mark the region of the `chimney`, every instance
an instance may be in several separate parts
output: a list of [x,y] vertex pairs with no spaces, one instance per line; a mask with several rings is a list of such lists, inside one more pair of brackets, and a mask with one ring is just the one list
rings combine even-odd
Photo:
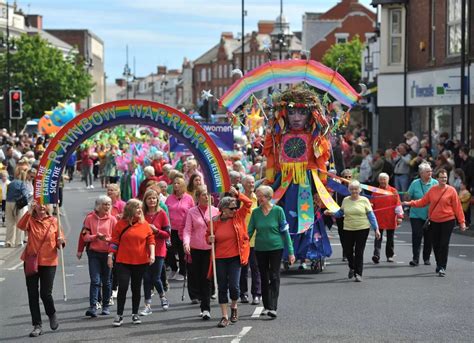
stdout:
[[167,67],[165,66],[157,66],[157,74],[160,75],[165,75],[167,72]]
[[231,32],[222,32],[221,34],[221,38],[228,39],[233,39],[233,33]]
[[41,31],[43,26],[42,23],[43,20],[42,15],[27,15],[26,19],[29,26],[36,28]]
[[261,19],[258,23],[258,33],[261,34],[271,34],[274,28],[274,21],[262,20]]
[[115,79],[115,84],[120,87],[126,87],[126,80],[122,78],[117,78],[119,79]]

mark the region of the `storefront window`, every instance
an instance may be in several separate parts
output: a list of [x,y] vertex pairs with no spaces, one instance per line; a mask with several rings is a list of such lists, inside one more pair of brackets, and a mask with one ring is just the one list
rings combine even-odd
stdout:
[[451,135],[451,131],[452,125],[451,127],[452,117],[452,108],[447,106],[443,106],[441,107],[434,107],[432,110],[432,129],[438,133],[447,132]]
[[414,107],[411,112],[410,123],[411,131],[413,131],[420,140],[425,138],[428,139],[429,125],[429,107]]

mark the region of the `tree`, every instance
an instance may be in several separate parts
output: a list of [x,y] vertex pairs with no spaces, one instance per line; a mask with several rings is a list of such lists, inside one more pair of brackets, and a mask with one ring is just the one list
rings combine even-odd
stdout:
[[335,44],[325,53],[322,60],[325,65],[335,70],[338,66],[338,71],[353,87],[357,86],[361,79],[361,57],[363,46],[357,34],[350,42]]
[[[56,106],[58,102],[68,101],[77,103],[91,95],[94,85],[92,79],[85,69],[82,57],[75,51],[70,51],[66,56],[58,49],[52,46],[38,35],[23,35],[15,41],[17,50],[10,53],[10,88],[18,86],[23,92],[23,109],[25,117],[40,118],[44,112]],[[0,89],[7,89],[6,70],[6,54],[2,53],[0,57]]]

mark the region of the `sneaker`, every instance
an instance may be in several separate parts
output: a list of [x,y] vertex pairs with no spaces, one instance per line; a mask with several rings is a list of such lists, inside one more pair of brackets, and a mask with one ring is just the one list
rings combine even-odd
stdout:
[[209,311],[203,311],[201,314],[202,319],[204,320],[208,320],[212,317],[211,316]]
[[409,262],[409,265],[412,266],[418,266],[419,264],[419,262],[414,260],[413,260]]
[[216,298],[217,300],[217,296],[215,292],[214,294],[211,295],[211,299],[215,300]]
[[120,327],[122,325],[123,321],[123,317],[118,315],[117,315],[114,320],[113,322],[113,326],[116,327]]
[[110,315],[110,311],[109,306],[104,306],[102,310],[101,315]]
[[354,269],[350,269],[348,273],[348,278],[351,279],[354,277],[354,273],[355,273]]
[[275,310],[269,310],[268,312],[268,316],[272,318],[276,318],[277,316],[277,311]]
[[90,189],[94,189],[94,186],[92,185],[90,185]]
[[445,269],[444,268],[440,268],[438,274],[439,277],[445,277],[446,275]]
[[424,265],[429,265],[427,266],[431,265],[431,264],[430,260],[425,260],[424,263]]
[[176,278],[177,271],[171,271],[168,277],[168,280],[174,280],[175,276]]
[[162,297],[160,298],[161,302],[161,305],[164,311],[168,310],[169,306],[169,303],[166,297]]
[[49,317],[50,326],[51,330],[55,331],[56,330],[58,329],[59,325],[57,318],[56,313]]
[[114,290],[113,289],[111,298],[117,298],[118,292],[118,290]]
[[96,309],[98,310],[102,309],[102,305],[101,302],[97,302],[96,305]]
[[184,281],[184,276],[180,274],[176,274],[174,278],[174,280],[179,281]]
[[249,303],[248,296],[244,294],[244,295],[241,296],[241,303]]
[[[151,305],[146,304],[144,308],[140,313],[141,316],[147,316],[152,314]],[[133,322],[133,318],[132,316],[132,320]]]
[[132,314],[132,323],[135,325],[140,324],[142,323],[139,316],[136,314]]
[[260,296],[256,296],[254,297],[253,298],[252,305],[259,305],[261,301],[261,297]]
[[441,267],[437,266],[435,272],[438,273],[439,273],[439,272],[441,269]]
[[86,311],[85,316],[91,317],[93,318],[97,317],[97,308],[94,306],[91,307]]
[[30,332],[29,337],[37,337],[43,334],[42,327],[41,325],[35,325],[32,331]]
[[394,262],[394,258],[392,257],[388,257],[387,260],[387,262],[393,263]]
[[373,257],[372,255],[372,260],[374,264],[378,264],[380,259],[379,257],[374,255]]
[[261,315],[268,315],[269,310],[268,309],[264,309],[263,311],[262,309]]
[[113,306],[115,304],[114,301],[113,297],[112,296],[109,300],[109,306]]
[[363,281],[362,276],[356,274],[355,277],[355,282],[362,282]]
[[218,324],[218,327],[223,328],[228,326],[229,325],[229,321],[228,318],[222,317]]

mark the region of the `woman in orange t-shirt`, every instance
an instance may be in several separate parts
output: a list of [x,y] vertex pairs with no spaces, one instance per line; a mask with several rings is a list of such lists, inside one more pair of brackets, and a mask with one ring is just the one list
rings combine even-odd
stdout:
[[140,324],[141,322],[138,313],[141,295],[141,286],[144,274],[148,265],[152,265],[155,261],[155,242],[154,235],[149,223],[145,220],[142,208],[142,201],[135,199],[130,199],[125,206],[122,219],[118,221],[113,231],[111,240],[109,245],[108,264],[109,268],[113,268],[113,259],[115,254],[115,261],[116,275],[118,279],[117,315],[113,323],[114,326],[121,326],[123,322],[123,314],[127,292],[130,282],[132,293],[132,320],[133,324]]
[[51,329],[56,330],[59,326],[57,321],[56,312],[52,295],[52,291],[58,259],[57,249],[65,243],[61,230],[59,228],[57,219],[50,215],[52,206],[33,203],[31,208],[20,220],[17,224],[17,228],[28,232],[28,243],[21,257],[24,262],[27,255],[37,254],[38,258],[38,274],[27,276],[25,274],[28,294],[29,307],[32,318],[33,330],[30,334],[30,337],[36,337],[42,334],[42,323],[39,302],[40,296],[48,316]]
[[429,213],[428,217],[430,221],[430,229],[432,236],[432,244],[437,266],[436,271],[440,277],[444,277],[446,273],[450,237],[454,228],[456,218],[462,231],[466,229],[465,219],[460,200],[455,188],[447,184],[448,178],[448,172],[444,169],[439,169],[437,175],[438,185],[432,186],[422,199],[403,202],[404,205],[416,207],[426,207],[429,203]]
[[[228,292],[230,293],[231,303],[231,315],[230,322],[234,323],[238,321],[237,307],[237,303],[240,293],[239,285],[241,266],[247,264],[250,251],[249,239],[245,219],[250,210],[253,202],[243,194],[238,192],[233,186],[230,190],[231,196],[227,196],[222,198],[219,204],[220,215],[213,219],[214,231],[214,236],[209,236],[209,229],[206,234],[210,243],[215,242],[215,248],[216,270],[218,286],[218,298],[222,313],[222,317],[218,325],[220,327],[226,327],[229,323],[227,310],[228,298]],[[237,198],[244,204],[239,208],[237,204]]]

